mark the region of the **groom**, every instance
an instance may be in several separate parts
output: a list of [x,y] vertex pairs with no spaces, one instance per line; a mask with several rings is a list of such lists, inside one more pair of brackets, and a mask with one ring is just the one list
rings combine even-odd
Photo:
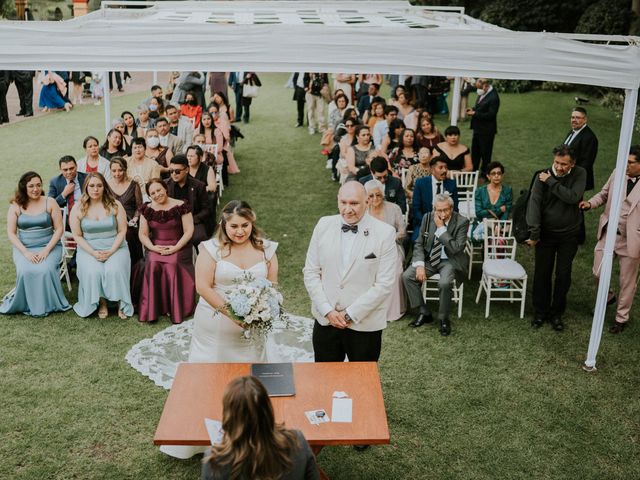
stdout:
[[340,214],[321,218],[315,228],[309,246],[303,271],[305,285],[312,302],[312,312],[316,320],[313,332],[313,344],[316,362],[339,362],[348,357],[349,361],[377,361],[380,355],[382,331],[386,326],[388,305],[394,280],[397,255],[394,227],[367,215],[367,198],[364,187],[358,181],[350,181],[341,186],[338,195],[338,205]]

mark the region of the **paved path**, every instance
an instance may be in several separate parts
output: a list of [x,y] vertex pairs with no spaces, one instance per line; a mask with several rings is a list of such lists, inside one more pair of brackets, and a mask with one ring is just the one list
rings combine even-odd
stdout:
[[[144,91],[149,92],[153,79],[153,74],[150,72],[131,72],[132,77],[131,82],[123,85],[124,92],[118,92],[116,87],[110,94],[115,97],[137,92]],[[16,122],[27,121],[31,118],[25,118],[21,116],[16,116],[19,110],[19,100],[15,84],[11,84],[7,96],[8,110],[11,123],[0,125],[0,128]],[[34,79],[34,97],[33,101],[34,107],[34,116],[40,116],[49,114],[52,112],[42,112],[38,107],[40,89],[40,85],[37,81],[37,75]],[[158,82],[164,88],[168,81],[169,72],[158,72]],[[87,98],[83,100],[88,104],[92,99]],[[73,113],[72,109],[69,114]]]

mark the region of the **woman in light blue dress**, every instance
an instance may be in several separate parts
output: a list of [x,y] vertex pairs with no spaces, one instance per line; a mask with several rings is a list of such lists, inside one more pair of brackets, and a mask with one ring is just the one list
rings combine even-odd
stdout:
[[59,275],[62,248],[59,242],[63,232],[63,227],[61,211],[55,200],[43,196],[42,179],[36,172],[27,172],[20,178],[17,190],[9,208],[7,220],[7,231],[9,239],[13,245],[13,258],[17,273],[16,288],[5,297],[0,308],[0,313],[22,313],[33,316],[45,316],[54,311],[64,311],[71,308],[63,292]]
[[118,316],[123,319],[133,314],[133,309],[129,284],[131,265],[130,256],[125,238],[127,231],[127,223],[126,212],[111,190],[103,176],[97,172],[88,173],[83,186],[83,194],[79,202],[74,205],[70,215],[70,225],[78,247],[76,260],[77,264],[77,275],[79,280],[78,301],[73,307],[78,316],[87,317],[98,309],[98,318],[106,318],[108,314],[107,301],[119,302]]

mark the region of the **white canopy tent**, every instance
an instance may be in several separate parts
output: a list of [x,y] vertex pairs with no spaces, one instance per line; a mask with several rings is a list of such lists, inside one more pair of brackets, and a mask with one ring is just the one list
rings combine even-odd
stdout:
[[[625,89],[625,104],[616,165],[611,222],[617,225],[624,190],[623,184],[640,82],[640,50],[637,37],[582,35],[509,31],[474,19],[464,14],[464,9],[455,7],[414,7],[403,1],[348,1],[343,2],[269,1],[104,2],[101,10],[64,22],[0,22],[0,70],[47,69],[82,71],[109,70],[162,71],[180,70],[288,72],[311,71],[356,73],[365,72],[448,76],[454,78],[452,122],[456,122],[460,78],[464,76],[552,81],[613,87]],[[585,367],[593,370],[602,331],[612,264],[615,229],[608,230],[590,342]],[[108,98],[105,117],[109,122]]]

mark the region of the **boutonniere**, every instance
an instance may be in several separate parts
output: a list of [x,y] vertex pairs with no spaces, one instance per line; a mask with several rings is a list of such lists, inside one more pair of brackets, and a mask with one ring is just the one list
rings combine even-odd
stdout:
[[364,229],[363,233],[366,238],[369,234],[369,230],[368,229]]

